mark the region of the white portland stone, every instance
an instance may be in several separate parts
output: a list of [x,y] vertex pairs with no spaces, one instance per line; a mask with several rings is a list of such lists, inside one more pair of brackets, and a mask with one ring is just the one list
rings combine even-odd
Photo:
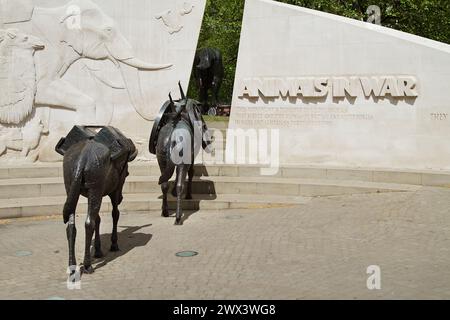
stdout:
[[[324,165],[328,166],[450,169],[450,46],[445,44],[380,26],[268,0],[247,0],[245,10],[233,99],[230,128],[280,129],[280,164]],[[232,145],[228,142],[228,153]]]
[[24,161],[55,161],[61,159],[54,151],[55,144],[76,124],[111,125],[120,129],[139,146],[141,159],[148,158],[147,146],[153,120],[171,90],[175,99],[178,95],[178,80],[187,90],[206,0],[1,0],[0,8],[0,163],[13,163]]

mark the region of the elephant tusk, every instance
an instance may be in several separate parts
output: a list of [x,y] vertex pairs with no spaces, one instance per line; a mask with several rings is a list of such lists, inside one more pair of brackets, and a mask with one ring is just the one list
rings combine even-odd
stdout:
[[150,64],[142,61],[136,58],[129,58],[131,59],[119,60],[119,61],[125,64],[138,69],[145,70],[158,70],[170,68],[174,64]]

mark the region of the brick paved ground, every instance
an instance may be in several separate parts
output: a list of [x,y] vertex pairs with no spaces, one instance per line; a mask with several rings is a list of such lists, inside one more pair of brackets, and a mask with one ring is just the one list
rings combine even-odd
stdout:
[[[102,224],[103,244],[107,257],[96,261],[96,273],[82,277],[82,290],[70,291],[66,289],[66,274],[67,248],[64,227],[60,218],[12,221],[0,224],[0,298],[39,299],[60,298],[71,299],[282,299],[325,298],[339,299],[384,298],[450,298],[450,190],[425,188],[415,193],[400,193],[361,195],[314,199],[309,204],[296,208],[246,210],[219,212],[198,212],[190,216],[183,227],[173,226],[173,219],[162,219],[157,212],[146,214],[133,213],[121,215],[119,241],[122,251],[116,254],[108,252],[111,221],[110,216],[104,216]],[[380,265],[382,273],[382,291],[369,291],[366,287],[366,268],[370,265]],[[83,214],[78,220],[77,257],[81,263],[84,243]],[[190,258],[176,258],[175,253],[182,250],[196,250],[200,255]],[[17,257],[18,251],[30,251],[33,255]]]

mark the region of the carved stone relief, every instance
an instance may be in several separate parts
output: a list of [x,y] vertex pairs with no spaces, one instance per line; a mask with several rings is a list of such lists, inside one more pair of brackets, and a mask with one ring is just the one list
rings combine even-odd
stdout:
[[3,24],[22,22],[29,21],[31,18],[34,9],[33,0],[12,0],[14,1],[6,0],[0,0],[0,25]]
[[183,27],[182,17],[189,14],[193,11],[194,7],[193,3],[188,2],[184,2],[178,5],[176,9],[170,9],[163,12],[155,16],[156,19],[161,20],[167,28],[169,33],[172,34],[176,33],[182,30],[184,26]]
[[[0,0],[0,163],[15,163],[19,161],[61,161],[60,157],[54,151],[54,145],[74,124],[85,125],[115,125],[137,139],[141,148],[140,160],[148,160],[147,135],[155,112],[165,100],[168,92],[181,80],[187,86],[204,8],[205,0],[195,0],[195,14],[191,14],[194,8],[192,2],[173,0],[131,0],[124,14],[124,0]],[[190,33],[184,40],[172,41],[169,34],[160,30],[159,23],[154,17],[165,5],[175,9],[168,14],[161,14],[160,18],[179,31],[184,28]],[[137,56],[160,63],[156,64],[141,60]]]
[[44,43],[39,38],[22,32],[16,29],[0,29],[0,86],[2,90],[0,97],[0,158],[9,152],[7,150],[20,152],[19,157],[14,159],[13,161],[21,160],[34,162],[37,158],[37,153],[30,154],[30,152],[35,150],[39,145],[41,139],[41,135],[47,133],[46,125],[43,122],[36,114],[34,110],[34,102],[36,91],[36,70],[34,57],[36,50],[43,50],[45,47]]
[[34,54],[36,50],[44,49],[44,43],[36,37],[20,32],[19,30],[11,29],[4,30],[0,29],[0,86],[2,90],[0,97],[0,123],[5,124],[18,124],[25,120],[32,112],[36,90],[36,71],[34,59]]
[[14,163],[18,161],[34,162],[39,159],[37,149],[40,143],[42,135],[48,134],[46,127],[42,120],[37,117],[35,117],[22,128],[12,127],[13,128],[4,127],[0,129],[0,156],[5,155],[9,150],[21,152],[19,158],[13,158]]
[[[47,48],[38,59],[42,62],[38,71],[38,85],[35,104],[55,106],[77,111],[82,110],[78,114],[80,123],[89,124],[96,124],[96,100],[82,91],[62,78],[74,63],[81,59],[98,60],[110,60],[120,74],[123,64],[139,70],[158,70],[168,68],[172,64],[154,64],[143,61],[136,57],[132,47],[128,41],[120,32],[116,26],[115,21],[104,13],[100,7],[90,0],[73,0],[65,6],[58,8],[43,8],[35,7],[32,22],[36,30],[46,30],[45,37],[49,43]],[[130,97],[137,112],[140,113],[142,100],[135,97]],[[127,78],[123,72],[124,80],[127,85],[136,85],[138,79]]]

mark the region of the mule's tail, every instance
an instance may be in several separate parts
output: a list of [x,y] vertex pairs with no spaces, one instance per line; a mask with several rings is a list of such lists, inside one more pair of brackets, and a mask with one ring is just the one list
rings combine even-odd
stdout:
[[75,213],[78,202],[80,196],[82,180],[83,175],[84,161],[80,161],[76,168],[72,182],[67,193],[67,199],[63,211],[64,224],[69,223],[70,215]]

